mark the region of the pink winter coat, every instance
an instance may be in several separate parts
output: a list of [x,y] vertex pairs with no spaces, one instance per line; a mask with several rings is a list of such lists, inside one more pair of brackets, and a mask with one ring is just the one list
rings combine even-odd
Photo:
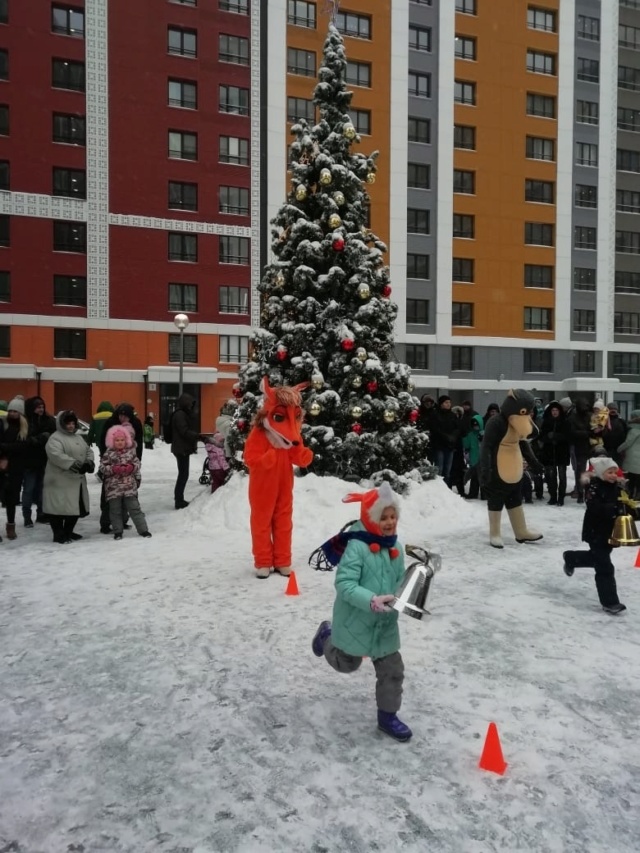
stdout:
[[[107,501],[115,498],[137,496],[140,479],[140,461],[136,454],[135,446],[121,450],[108,449],[102,457],[99,469],[104,478],[105,490],[105,497]],[[119,471],[119,466],[131,466],[131,471],[127,473]]]

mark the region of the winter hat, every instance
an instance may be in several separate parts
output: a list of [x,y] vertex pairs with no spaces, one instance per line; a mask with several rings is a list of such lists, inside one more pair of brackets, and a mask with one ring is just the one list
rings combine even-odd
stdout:
[[73,410],[64,410],[59,416],[59,420],[60,424],[65,425],[73,421],[77,427],[78,418]]
[[128,403],[122,403],[117,406],[116,412],[117,415],[125,415],[130,418],[130,419],[134,417],[134,409],[132,405]]
[[439,397],[437,402],[440,407],[444,402],[448,401],[452,400],[451,399],[448,395],[444,394]]
[[566,398],[561,398],[558,402],[565,412],[572,408],[573,403],[570,397],[564,397]]
[[451,411],[455,413],[457,415],[461,417],[464,415],[464,410],[462,406],[457,406],[457,405],[452,407]]
[[618,407],[617,403],[613,402],[607,404],[607,408],[611,411],[619,412],[618,411]]
[[[398,519],[400,515],[400,506],[397,495],[393,491],[388,482],[384,481],[380,486],[364,493],[351,493],[342,499],[344,503],[361,502],[360,520],[367,531],[378,536],[382,535],[379,525],[384,509],[388,507],[394,507]],[[380,546],[374,543],[369,548],[375,552],[380,550]],[[395,549],[390,549],[391,557],[398,556],[399,552]]]
[[117,437],[125,437],[125,447],[130,449],[133,445],[133,439],[132,430],[121,425],[114,425],[107,430],[105,438],[105,444],[107,448],[112,449],[114,448],[114,442]]
[[19,395],[14,398],[8,403],[7,411],[15,411],[22,415],[26,414],[25,413],[25,407],[24,398]]
[[601,411],[605,409],[606,408],[603,400],[599,399],[596,399],[592,405],[592,409],[597,409],[595,410]]
[[601,457],[606,457],[608,453],[606,447],[602,444],[598,445],[596,445],[594,449],[595,455]]
[[601,479],[606,471],[612,468],[618,469],[617,463],[609,457],[595,457],[589,460],[591,466],[596,476]]
[[640,409],[635,409],[630,412],[629,417],[629,422],[633,422],[636,423],[640,422]]

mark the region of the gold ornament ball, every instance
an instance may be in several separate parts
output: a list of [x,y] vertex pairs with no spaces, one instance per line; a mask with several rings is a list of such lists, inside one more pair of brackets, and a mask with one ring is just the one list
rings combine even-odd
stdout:
[[374,172],[372,172],[367,175],[366,181],[367,179],[367,183],[371,184],[375,183],[376,179],[376,176]]
[[396,416],[394,411],[390,410],[385,410],[383,416],[383,420],[387,423],[391,423],[395,421]]
[[335,214],[331,214],[328,221],[330,228],[335,229],[339,228],[342,223],[341,217],[337,214],[333,213]]
[[285,278],[281,271],[275,276],[274,285],[276,287],[283,287],[285,282]]
[[358,296],[362,299],[368,299],[370,295],[370,289],[368,285],[363,283],[358,288]]
[[362,383],[362,378],[357,375],[353,378],[352,383],[351,383],[353,387],[357,388],[361,387]]
[[314,376],[311,381],[311,385],[314,390],[321,390],[324,385],[324,380],[322,376]]
[[307,189],[303,184],[299,184],[296,189],[295,194],[296,200],[301,201],[305,200],[307,197]]
[[321,412],[321,405],[317,402],[314,401],[309,408],[309,414],[314,417],[317,417]]
[[324,168],[320,171],[319,180],[322,185],[329,185],[332,181],[332,176],[331,172],[328,168]]
[[351,409],[350,413],[353,419],[356,420],[362,417],[363,411],[361,407],[359,406],[355,406]]
[[337,205],[341,206],[344,205],[345,201],[345,197],[343,193],[340,191],[338,191],[333,194],[333,198]]
[[367,357],[367,351],[363,347],[359,347],[356,351],[356,357],[362,362],[366,361]]
[[407,386],[408,390],[408,391],[412,392],[415,388],[415,386],[413,382],[411,381],[409,381]]
[[346,124],[343,130],[343,135],[349,140],[353,140],[356,135],[356,131],[355,127],[351,124]]

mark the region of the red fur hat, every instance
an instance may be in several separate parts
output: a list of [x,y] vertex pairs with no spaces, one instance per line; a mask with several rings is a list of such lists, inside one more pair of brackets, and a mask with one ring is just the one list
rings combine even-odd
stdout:
[[[393,491],[388,482],[384,481],[379,487],[363,493],[351,493],[342,499],[344,503],[361,502],[360,520],[367,531],[377,535],[382,535],[379,525],[384,509],[391,506],[395,509],[398,519],[400,515],[400,507],[397,495]],[[380,546],[370,545],[371,551],[378,551]]]
[[133,447],[133,441],[134,437],[133,430],[127,425],[114,425],[108,429],[105,438],[105,444],[107,448],[114,449],[114,439],[117,437],[125,437],[125,447],[129,448]]

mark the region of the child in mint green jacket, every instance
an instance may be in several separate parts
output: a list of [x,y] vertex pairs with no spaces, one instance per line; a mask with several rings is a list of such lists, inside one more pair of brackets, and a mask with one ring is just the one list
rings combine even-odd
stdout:
[[361,502],[361,520],[330,541],[339,546],[346,545],[338,566],[335,579],[336,597],[333,610],[333,622],[321,622],[312,641],[312,650],[317,657],[324,656],[330,665],[340,673],[351,673],[359,668],[365,656],[370,657],[377,673],[376,696],[378,711],[378,728],[398,741],[408,741],[412,735],[411,729],[397,718],[401,704],[404,667],[400,651],[400,639],[398,627],[398,613],[389,606],[405,572],[401,546],[397,541],[396,532],[400,503],[388,483],[384,482],[380,487],[365,493],[348,495],[343,502]]

